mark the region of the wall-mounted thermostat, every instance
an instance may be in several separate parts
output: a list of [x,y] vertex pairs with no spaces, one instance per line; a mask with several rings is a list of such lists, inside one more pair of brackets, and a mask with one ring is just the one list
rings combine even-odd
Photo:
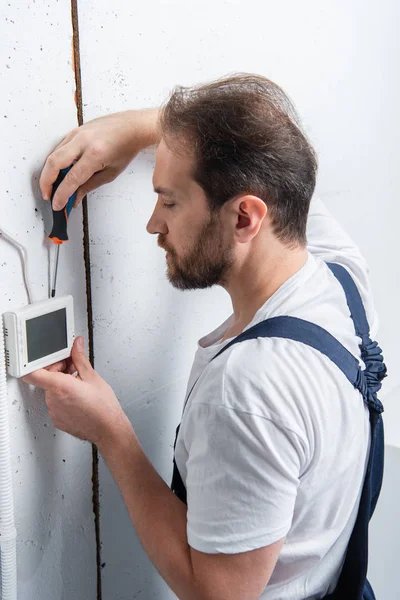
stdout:
[[5,337],[6,361],[9,374],[15,377],[21,377],[70,356],[74,338],[74,324],[73,301],[72,296],[64,296],[28,305],[14,312],[8,312],[3,314]]

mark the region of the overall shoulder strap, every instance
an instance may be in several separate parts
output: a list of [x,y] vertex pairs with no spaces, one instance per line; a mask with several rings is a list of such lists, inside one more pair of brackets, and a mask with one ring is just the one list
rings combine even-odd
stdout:
[[354,281],[347,270],[341,265],[333,263],[327,263],[327,265],[331,271],[341,284],[346,296],[347,305],[348,305],[354,325],[356,333],[361,339],[369,338],[370,330],[366,315],[365,309],[358,289]]
[[315,324],[295,317],[287,316],[280,316],[271,318],[257,324],[242,333],[224,347],[211,359],[214,360],[233,345],[243,341],[260,337],[273,337],[289,339],[303,343],[314,348],[322,353],[332,360],[342,371],[354,386],[358,387],[357,383],[359,376],[359,364],[356,358],[335,338],[331,334],[321,327]]
[[381,381],[387,375],[387,371],[381,349],[376,341],[372,341],[370,335],[370,330],[364,306],[359,292],[356,285],[348,271],[342,265],[331,263],[327,263],[329,268],[341,284],[345,293],[348,307],[353,321],[356,334],[361,338],[361,357],[365,364],[363,381],[363,385],[360,390],[363,394],[370,408],[379,412],[383,412],[383,406],[377,397],[377,393],[382,387]]
[[[240,334],[223,347],[211,360],[214,360],[233,345],[246,340],[262,337],[274,337],[290,339],[303,343],[319,351],[325,355],[340,368],[347,378],[362,394],[370,409],[378,413],[383,412],[383,407],[376,394],[381,387],[381,381],[386,375],[386,367],[383,361],[382,353],[377,343],[371,340],[369,334],[369,327],[363,303],[358,290],[352,278],[346,269],[338,264],[328,263],[329,268],[342,285],[356,333],[361,339],[361,356],[366,366],[365,371],[361,370],[358,360],[333,336],[323,328],[313,323],[295,317],[287,316],[274,317],[258,323]],[[195,381],[186,399],[186,404],[198,380]]]
[[249,339],[261,337],[274,337],[290,339],[300,342],[312,347],[325,355],[340,368],[350,382],[362,393],[364,400],[370,408],[378,413],[383,412],[383,407],[376,394],[381,387],[381,381],[386,374],[386,367],[383,361],[382,353],[377,343],[371,340],[369,334],[369,327],[363,303],[358,290],[352,278],[345,268],[337,264],[331,263],[327,265],[343,287],[347,302],[357,335],[361,338],[361,356],[366,366],[365,371],[361,370],[358,360],[333,336],[323,328],[313,323],[295,317],[287,316],[274,317],[257,324],[243,332],[220,350],[211,360],[215,359],[233,345]]

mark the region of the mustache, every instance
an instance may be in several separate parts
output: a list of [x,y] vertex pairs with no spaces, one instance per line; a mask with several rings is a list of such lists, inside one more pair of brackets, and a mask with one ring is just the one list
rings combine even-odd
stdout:
[[172,253],[172,249],[168,247],[168,246],[165,241],[165,237],[164,234],[159,234],[157,240],[158,246],[167,252]]
[[159,234],[157,240],[158,246],[161,248],[165,250],[165,241],[163,236],[161,235],[163,234]]

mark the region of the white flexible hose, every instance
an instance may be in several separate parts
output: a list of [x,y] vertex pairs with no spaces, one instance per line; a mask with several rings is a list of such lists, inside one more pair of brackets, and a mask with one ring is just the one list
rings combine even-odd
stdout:
[[16,533],[14,519],[14,508],[10,444],[10,435],[8,413],[6,369],[3,321],[0,317],[0,536],[1,566],[2,600],[17,600],[17,577],[16,554]]
[[[4,341],[4,334],[3,319],[0,317],[0,530],[1,600],[17,600],[17,573],[16,550],[16,532],[14,518],[14,507],[9,424],[8,409],[6,363]],[[25,247],[2,228],[0,228],[0,236],[17,248],[21,255],[24,280],[29,303],[32,303],[32,295],[28,275],[28,256]]]

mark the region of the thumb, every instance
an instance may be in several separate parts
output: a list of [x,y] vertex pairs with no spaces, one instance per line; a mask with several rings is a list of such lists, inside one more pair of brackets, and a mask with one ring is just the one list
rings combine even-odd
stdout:
[[86,355],[85,351],[85,347],[84,338],[81,336],[75,339],[73,346],[71,354],[72,360],[79,375],[82,380],[86,380],[91,377],[94,372],[89,360]]

